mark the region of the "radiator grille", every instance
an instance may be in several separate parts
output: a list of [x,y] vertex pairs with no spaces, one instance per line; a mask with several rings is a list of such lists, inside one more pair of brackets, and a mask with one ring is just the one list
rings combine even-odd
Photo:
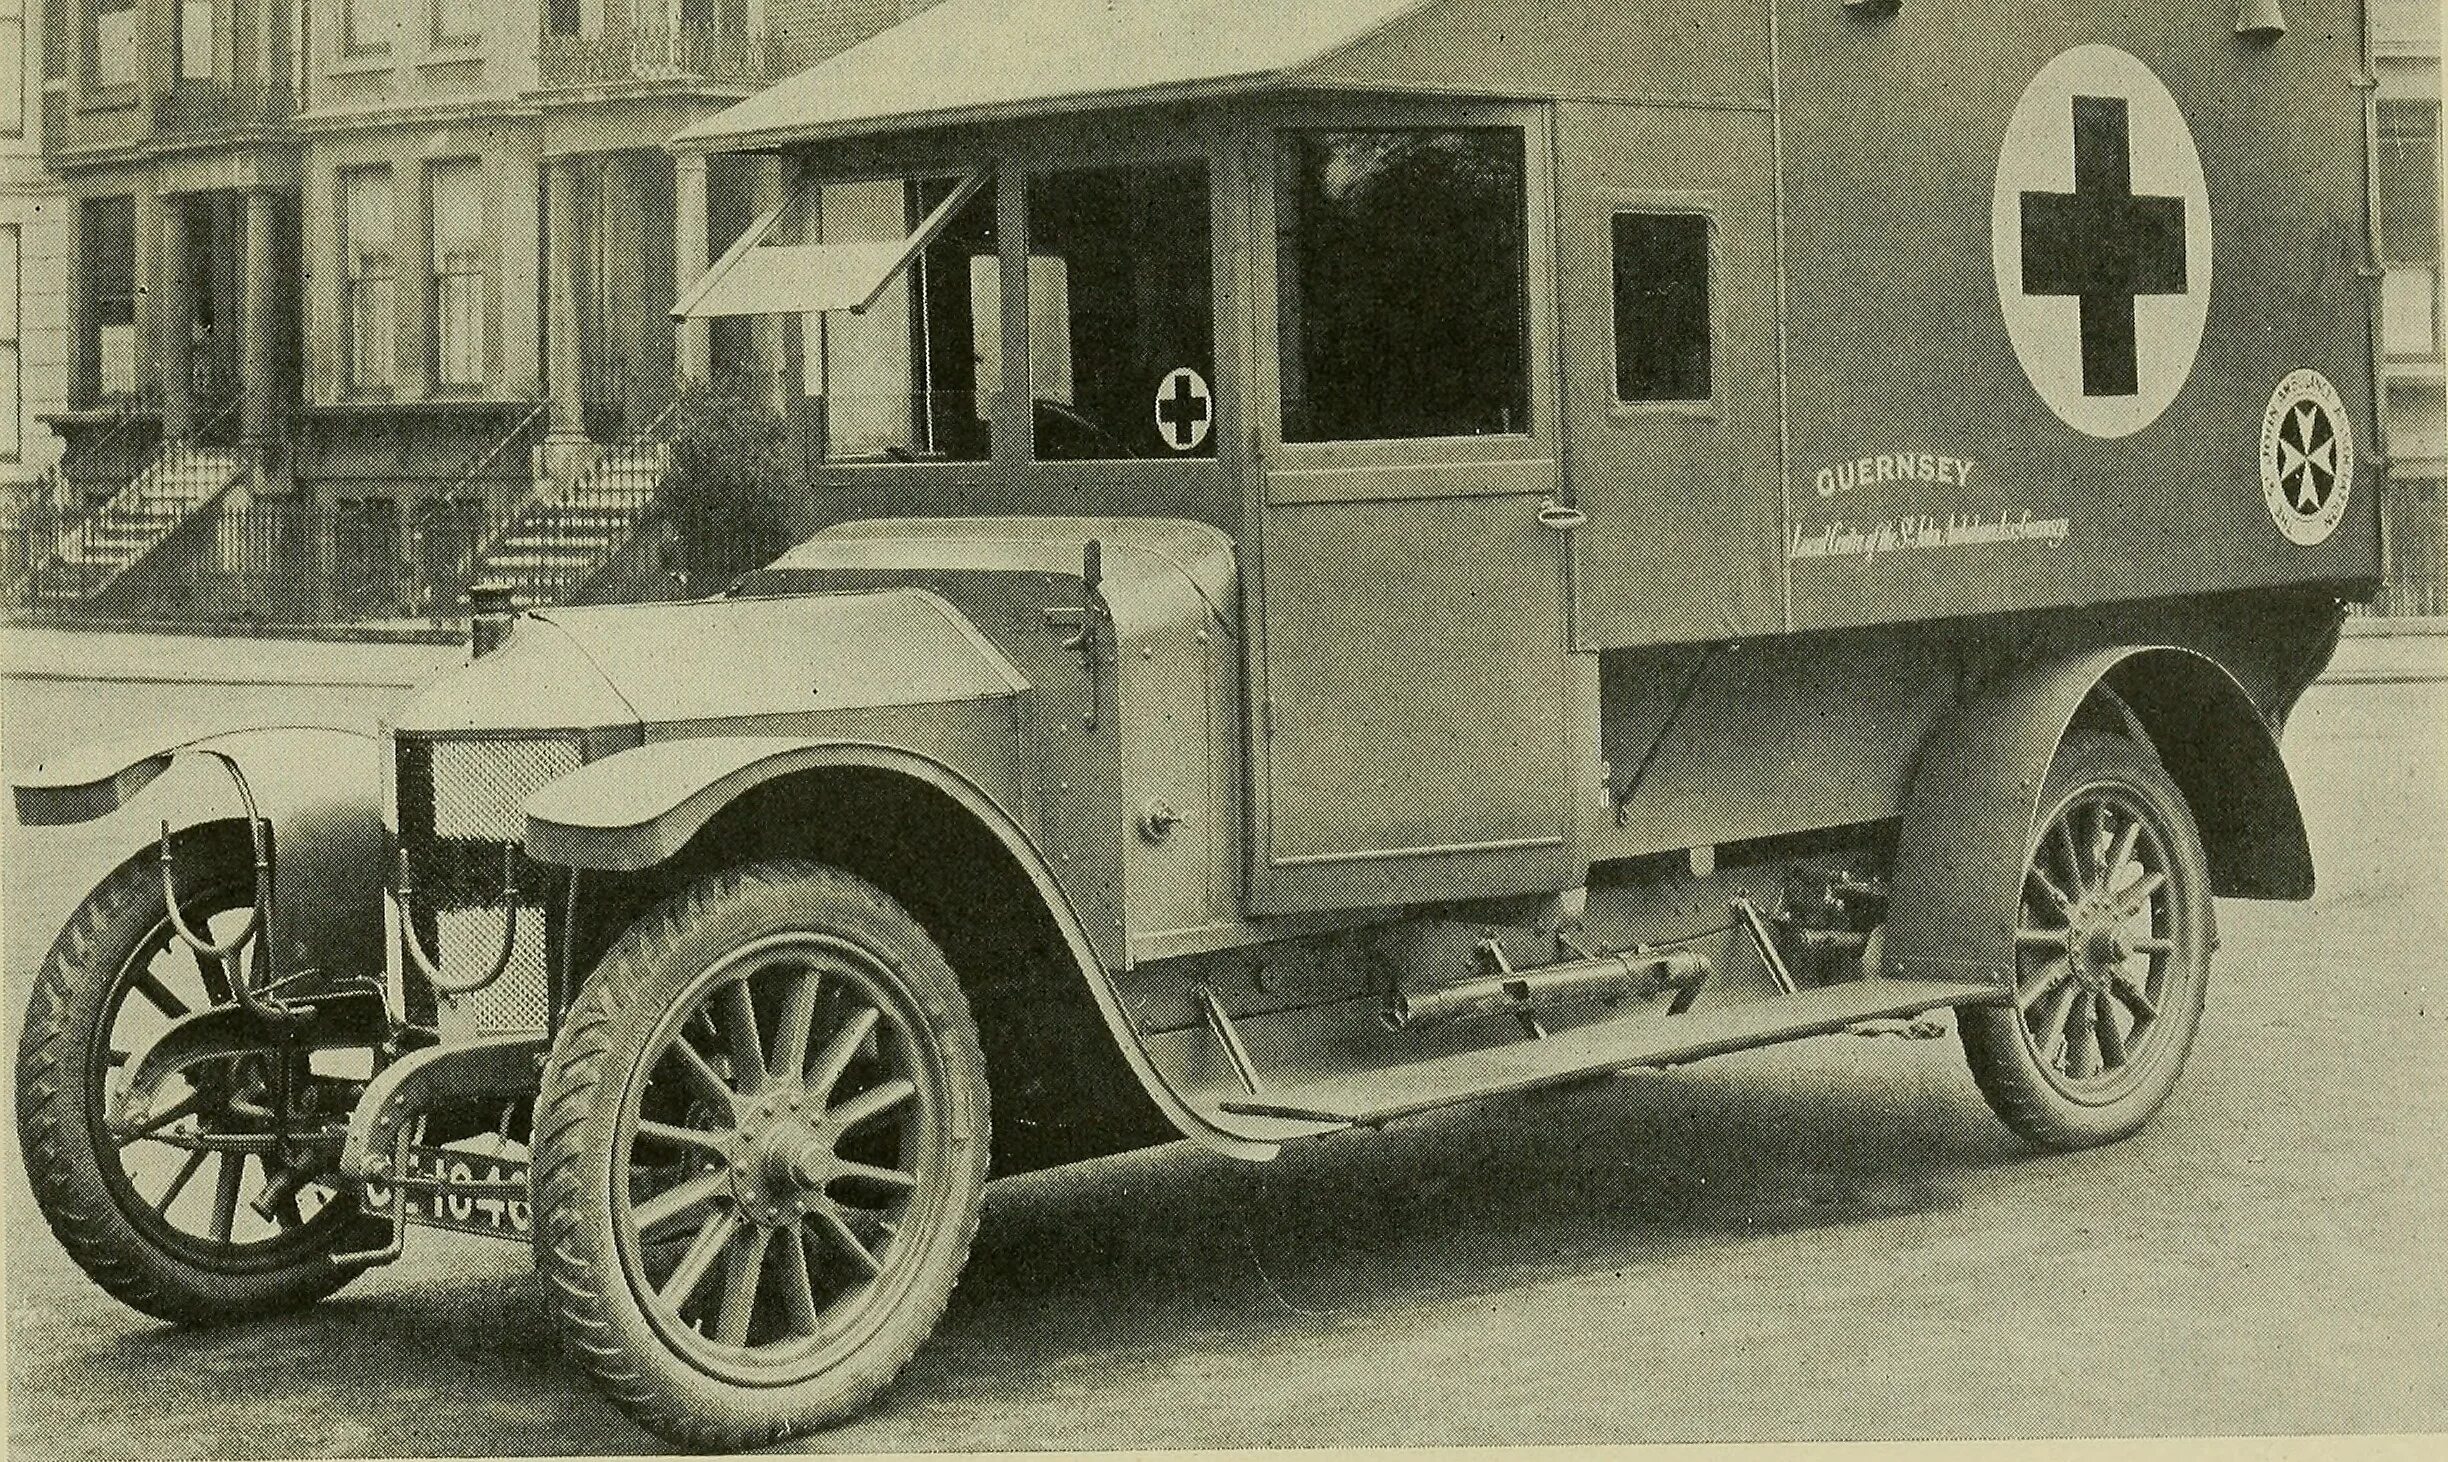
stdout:
[[454,981],[473,979],[489,969],[500,952],[503,928],[504,853],[510,854],[508,882],[521,913],[509,965],[497,982],[463,997],[435,995],[437,1019],[447,1034],[542,1028],[548,1020],[548,976],[555,943],[548,916],[552,871],[524,857],[522,801],[534,790],[578,768],[584,758],[574,738],[398,739],[395,751],[399,839],[414,893],[406,914],[429,956]]

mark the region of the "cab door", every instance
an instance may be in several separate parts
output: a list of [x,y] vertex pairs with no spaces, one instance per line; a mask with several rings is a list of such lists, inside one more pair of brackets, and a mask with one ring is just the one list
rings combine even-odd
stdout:
[[1556,396],[1547,144],[1542,113],[1530,108],[1385,108],[1316,102],[1273,116],[1252,141],[1257,450],[1252,658],[1254,819],[1252,909],[1257,915],[1555,890],[1579,880],[1573,791],[1596,777],[1594,679],[1569,652]]

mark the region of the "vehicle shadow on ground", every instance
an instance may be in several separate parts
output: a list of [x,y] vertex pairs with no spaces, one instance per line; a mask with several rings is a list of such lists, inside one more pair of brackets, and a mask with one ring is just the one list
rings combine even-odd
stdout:
[[[997,1184],[966,1277],[936,1338],[863,1419],[803,1446],[925,1448],[1130,1445],[1126,1429],[1103,1442],[1080,1397],[1127,1429],[1134,1374],[1204,1356],[1262,1357],[1288,1341],[1358,1329],[1557,1282],[1693,1266],[1780,1234],[1953,1210],[1985,1171],[2028,1155],[1978,1106],[1951,1048],[1841,1041],[1727,1059],[1701,1071],[1626,1074],[1294,1149],[1270,1165],[1246,1165],[1180,1144]],[[417,1233],[408,1259],[300,1315],[215,1332],[136,1328],[74,1353],[45,1347],[21,1313],[18,1385],[72,1402],[69,1415],[18,1419],[21,1455],[99,1457],[561,1454],[659,1450],[561,1360],[542,1281],[512,1245]]]

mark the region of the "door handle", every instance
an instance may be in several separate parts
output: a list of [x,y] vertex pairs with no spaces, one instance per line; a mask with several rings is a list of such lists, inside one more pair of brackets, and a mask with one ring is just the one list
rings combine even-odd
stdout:
[[1574,506],[1551,498],[1542,503],[1537,515],[1540,524],[1554,531],[1563,532],[1584,526],[1587,520],[1586,514]]

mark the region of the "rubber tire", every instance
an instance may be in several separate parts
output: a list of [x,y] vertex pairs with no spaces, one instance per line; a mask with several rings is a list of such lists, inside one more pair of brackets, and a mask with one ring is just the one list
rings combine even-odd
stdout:
[[2168,881],[2182,917],[2198,932],[2199,961],[2175,1005],[2159,1014],[2173,1029],[2153,1029],[2161,1044],[2141,1085],[2110,1103],[2097,1105],[2071,1100],[2044,1072],[2025,1035],[2023,1014],[2013,1003],[1963,1008],[1958,1029],[1968,1064],[1985,1101],[2006,1125],[2037,1147],[2073,1151],[2121,1140],[2141,1130],[2158,1111],[2180,1078],[2200,1022],[2216,938],[2208,858],[2184,796],[2151,752],[2126,736],[2076,730],[2059,746],[2045,778],[2032,838],[2035,845],[2072,797],[2107,782],[2129,791],[2151,811],[2171,866]]
[[[535,1212],[564,1349],[607,1395],[650,1431],[681,1446],[723,1452],[762,1447],[836,1423],[859,1410],[899,1374],[936,1326],[966,1262],[980,1216],[990,1145],[985,1065],[974,1020],[957,979],[934,940],[886,894],[849,874],[815,863],[773,861],[710,875],[634,924],[597,965],[566,1019],[544,1075],[535,1124]],[[965,1136],[968,1162],[955,1173],[957,1216],[922,1262],[901,1303],[863,1347],[820,1376],[783,1388],[726,1383],[675,1355],[655,1331],[625,1279],[610,1207],[612,1138],[632,1073],[658,1023],[695,977],[745,943],[777,932],[813,930],[856,942],[889,964],[919,999],[945,1071],[947,1104]]]
[[[340,1289],[361,1270],[331,1265],[318,1250],[283,1265],[222,1269],[204,1266],[166,1250],[130,1222],[101,1173],[101,1149],[108,1144],[101,1098],[80,1076],[115,975],[162,922],[166,911],[155,854],[131,858],[96,887],[68,922],[41,966],[21,1033],[16,1076],[19,1138],[34,1196],[47,1224],[80,1268],[116,1299],[153,1318],[192,1327],[228,1324],[302,1308]],[[244,837],[215,830],[180,839],[182,910],[190,912],[240,906],[250,896],[252,853]],[[352,1225],[330,1224],[335,1246]]]

